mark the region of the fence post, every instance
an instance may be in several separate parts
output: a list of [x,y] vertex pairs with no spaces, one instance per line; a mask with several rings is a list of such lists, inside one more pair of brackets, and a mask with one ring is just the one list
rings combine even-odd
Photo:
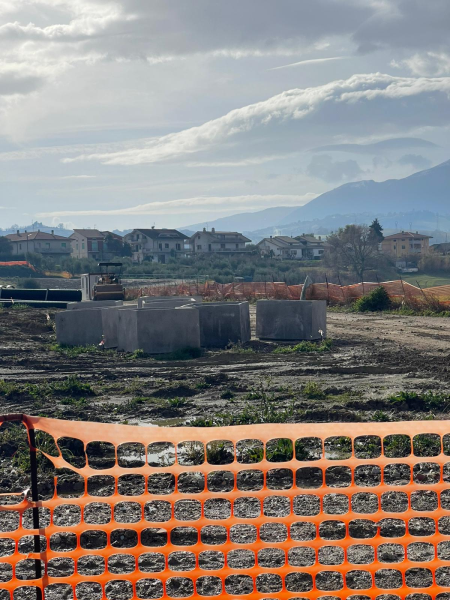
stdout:
[[[33,528],[39,532],[34,535],[34,552],[40,555],[41,551],[40,532],[40,522],[39,509],[36,505],[39,499],[38,486],[37,457],[35,433],[35,429],[31,427],[28,429],[30,448],[30,466],[31,488],[31,497],[34,504],[32,509],[33,523]],[[42,579],[42,571],[41,558],[35,559],[36,577],[38,579]],[[42,600],[42,590],[38,588],[37,595],[38,600]]]

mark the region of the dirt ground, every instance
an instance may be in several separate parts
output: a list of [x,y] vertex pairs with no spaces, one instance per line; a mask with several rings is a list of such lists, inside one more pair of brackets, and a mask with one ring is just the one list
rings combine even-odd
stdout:
[[[207,352],[189,360],[164,360],[95,349],[64,350],[55,345],[54,311],[30,309],[4,309],[0,311],[0,398],[2,414],[20,412],[61,418],[137,424],[176,426],[180,424],[203,425],[269,422],[380,421],[447,417],[450,398],[448,394],[450,319],[329,312],[327,337],[333,342],[328,352],[279,352],[280,345],[254,340],[242,347]],[[351,497],[351,509],[362,516],[349,522],[348,533],[356,542],[347,549],[347,561],[357,567],[346,574],[346,586],[355,591],[372,587],[372,574],[363,568],[374,561],[374,547],[360,542],[379,535],[386,540],[377,550],[377,560],[389,567],[406,559],[402,539],[407,531],[404,519],[391,517],[408,509],[408,495],[394,488],[382,495],[380,507],[387,517],[377,520],[379,498],[370,491],[382,481],[378,465],[364,464],[355,469],[355,483],[361,489]],[[151,550],[139,555],[138,597],[158,598],[163,595],[158,573],[166,569],[164,556],[156,551],[170,539],[175,551],[168,557],[167,570],[186,573],[194,568],[196,557],[190,550],[197,542],[199,532],[193,526],[180,526],[165,532],[164,525],[171,517],[171,504],[151,495],[171,494],[172,485],[165,473],[149,476],[141,544]],[[236,487],[246,493],[234,499],[233,510],[237,517],[250,520],[230,528],[230,542],[252,548],[231,550],[227,555],[227,567],[240,571],[256,565],[253,549],[257,528],[250,522],[258,516],[283,517],[290,512],[290,499],[281,494],[294,484],[291,469],[272,469],[266,477],[270,492],[262,502],[246,492],[262,490],[263,472],[256,469],[237,472]],[[334,543],[345,536],[346,526],[337,516],[349,512],[349,497],[338,490],[351,485],[350,467],[338,465],[328,468],[324,479],[331,492],[323,497],[323,513],[332,517],[320,523],[317,561],[326,568],[316,574],[315,585],[324,592],[342,589],[343,575],[331,568],[344,562],[344,551]],[[80,547],[85,551],[77,560],[77,573],[94,579],[105,571],[102,557],[89,553],[106,547],[106,533],[90,526],[112,521],[111,505],[98,501],[115,493],[108,476],[88,478],[87,492],[95,501],[84,508],[84,520],[90,527],[80,535]],[[110,544],[121,553],[108,557],[108,572],[126,576],[135,569],[135,558],[126,550],[137,544],[136,531],[125,526],[142,520],[142,506],[127,497],[143,495],[142,478],[129,478],[117,490],[127,500],[114,505],[114,520],[125,525],[112,531]],[[195,581],[201,596],[220,595],[223,582],[207,573],[222,569],[225,559],[220,547],[227,540],[227,529],[216,522],[230,517],[231,503],[213,494],[204,504],[205,517],[216,521],[200,530],[200,541],[214,549],[199,554],[199,566],[208,576]],[[56,492],[62,503],[53,511],[53,525],[68,529],[40,539],[42,546],[60,552],[74,552],[77,538],[72,529],[80,523],[81,511],[62,499],[80,497],[85,491],[85,480],[68,468],[58,472]],[[28,448],[23,432],[3,426],[0,435],[0,492],[9,494],[29,488]],[[293,542],[315,540],[317,525],[304,519],[319,514],[320,501],[313,491],[323,484],[322,470],[307,468],[296,471],[296,487],[309,491],[295,496],[292,508],[300,520],[289,527]],[[433,561],[436,547],[420,540],[435,533],[435,520],[427,516],[439,505],[436,491],[419,489],[411,495],[411,509],[418,512],[408,523],[408,533],[419,538],[406,548],[409,561]],[[198,520],[202,508],[195,496],[206,484],[194,470],[178,477],[178,491],[190,497],[175,504],[175,518],[182,523]],[[275,570],[284,564],[309,569],[316,559],[313,547],[291,547],[287,557],[278,547],[267,547],[258,552],[258,566]],[[5,510],[0,516],[0,557],[14,553],[14,541],[6,536],[19,526],[19,513]],[[47,501],[55,492],[53,465],[42,456],[38,463],[39,497]],[[398,487],[411,481],[410,466],[396,462],[384,468],[384,483]],[[260,540],[274,545],[288,537],[286,525],[268,520],[259,527]],[[381,591],[402,586],[401,571],[381,567],[375,574],[375,584]],[[440,476],[440,465],[424,461],[413,470],[414,483],[435,484]],[[45,564],[48,575],[65,578],[74,574],[74,558],[63,555]],[[64,458],[75,467],[83,467],[86,456],[71,438],[57,440]],[[233,596],[253,591],[251,578],[241,573],[228,576],[224,583],[226,592]],[[290,593],[312,590],[312,575],[305,570],[287,574],[285,582]],[[194,582],[188,577],[170,577],[167,584],[169,598],[192,596]],[[255,585],[259,593],[276,593],[282,587],[279,573],[259,572]],[[104,586],[107,600],[130,600],[130,582],[112,579]],[[411,588],[427,588],[432,582],[429,569],[408,569],[404,579]],[[82,600],[99,600],[104,597],[99,583],[88,581],[77,584],[76,597]],[[325,441],[325,450],[335,460],[349,456],[345,438],[337,437]],[[68,584],[50,584],[44,595],[49,600],[73,600],[74,593]],[[219,470],[217,478],[207,476],[208,491],[228,493],[232,488],[226,471]],[[303,438],[306,444],[294,447],[298,461],[318,459],[314,438]],[[24,559],[16,567],[16,577],[24,581],[36,578],[36,561]],[[410,453],[410,444],[392,440],[385,448],[385,456],[402,457]],[[116,459],[86,449],[87,458],[99,469],[109,469]],[[370,435],[364,438],[361,458],[377,457],[380,450]],[[270,462],[288,460],[294,449],[274,445]],[[14,600],[36,600],[35,588],[24,586],[15,590]],[[21,537],[17,551],[25,556],[32,551],[32,535]],[[7,561],[0,562],[0,582],[11,581],[12,567]],[[437,551],[439,560],[450,561],[450,542],[441,542]],[[433,456],[440,451],[429,439],[417,456]],[[446,566],[436,571],[436,585],[448,586]],[[450,535],[450,517],[439,519],[439,534]],[[182,465],[202,464],[204,457],[191,452]],[[40,508],[41,528],[50,525],[50,510]],[[450,510],[448,489],[440,494],[441,508]],[[221,451],[213,464],[226,465],[231,461]],[[24,515],[24,528],[32,529],[31,508]],[[262,460],[250,452],[243,464]],[[9,592],[0,588],[0,600],[9,599]],[[16,501],[3,496],[2,504]],[[256,312],[251,306],[253,330]],[[410,594],[420,600],[425,594]]]
[[[54,311],[5,309],[0,312],[0,382],[0,399],[3,413],[22,412],[52,417],[136,424],[175,425],[187,423],[207,425],[213,420],[226,424],[266,421],[315,422],[447,418],[450,399],[446,400],[450,375],[450,319],[439,318],[329,312],[327,337],[332,340],[331,352],[276,353],[277,344],[254,340],[242,347],[205,352],[201,357],[189,360],[161,360],[92,349],[80,354],[55,349]],[[255,309],[251,310],[253,330],[255,325]],[[68,378],[76,385],[63,387]],[[391,397],[399,392],[409,392],[398,398]],[[82,389],[82,383],[88,383],[87,391]]]

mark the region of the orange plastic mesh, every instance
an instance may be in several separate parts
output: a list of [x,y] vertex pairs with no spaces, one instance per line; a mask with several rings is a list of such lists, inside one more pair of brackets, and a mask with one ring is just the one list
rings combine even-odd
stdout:
[[[221,299],[235,298],[240,299],[265,298],[299,300],[303,285],[287,285],[283,282],[257,282],[221,284],[214,282],[196,284],[182,283],[159,285],[140,288],[126,288],[127,300],[141,296],[201,295],[208,298]],[[306,298],[313,300],[326,300],[333,304],[342,304],[361,297],[369,293],[379,286],[383,286],[391,298],[400,299],[415,299],[426,302],[437,300],[443,303],[450,304],[450,285],[428,288],[424,290],[401,280],[381,283],[367,282],[344,286],[331,283],[316,283],[311,285],[306,292]]]
[[[446,598],[450,592],[450,421],[376,423],[300,424],[274,424],[216,428],[156,428],[64,421],[24,416],[25,425],[47,433],[57,442],[63,438],[81,439],[87,457],[85,466],[76,467],[71,454],[49,457],[57,468],[69,468],[84,479],[77,498],[59,497],[56,485],[54,498],[37,503],[49,514],[42,518],[40,533],[47,541],[40,555],[46,569],[42,580],[17,579],[21,561],[39,558],[23,548],[23,537],[36,533],[25,520],[25,512],[33,504],[29,501],[0,508],[0,575],[0,598],[16,598],[25,585],[45,590],[46,598],[96,600],[194,597],[307,599],[328,598],[378,598],[382,600]],[[92,447],[95,441],[109,442],[114,450],[111,466],[103,470]],[[92,477],[113,477],[111,495],[97,495],[109,485],[93,487]],[[74,524],[60,522],[63,512],[80,515]],[[58,561],[65,559],[66,571],[58,572]],[[101,574],[87,574],[101,562]],[[197,442],[186,454],[184,442]],[[169,443],[165,453],[154,443]],[[9,579],[4,564],[13,565]],[[400,450],[408,456],[391,457]],[[117,573],[118,561],[125,573]]]

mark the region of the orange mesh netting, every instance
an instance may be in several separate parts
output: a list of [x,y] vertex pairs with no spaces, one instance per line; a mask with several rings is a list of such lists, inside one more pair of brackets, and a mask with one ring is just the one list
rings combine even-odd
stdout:
[[30,547],[30,537],[37,533],[30,519],[30,499],[13,506],[0,506],[0,599],[28,600],[35,589],[45,590],[45,598],[67,600],[205,597],[238,598],[346,598],[391,600],[408,597],[413,600],[450,597],[450,421],[378,423],[300,424],[273,424],[217,428],[152,428],[63,421],[23,416],[26,427],[36,429],[38,441],[58,470],[54,494],[39,502],[43,578],[37,581],[30,568],[38,557]]
[[[219,299],[236,298],[240,299],[263,298],[286,299],[300,299],[302,285],[288,285],[283,282],[258,282],[221,284],[214,282],[208,282],[199,284],[177,283],[126,289],[127,300],[141,296],[200,295],[209,298]],[[381,283],[367,282],[344,286],[331,283],[316,283],[311,285],[306,292],[306,298],[312,300],[326,300],[333,304],[342,304],[359,298],[369,293],[379,286],[383,286],[391,298],[400,300],[405,299],[414,299],[426,302],[434,300],[450,304],[450,285],[428,288],[424,290],[401,280]]]

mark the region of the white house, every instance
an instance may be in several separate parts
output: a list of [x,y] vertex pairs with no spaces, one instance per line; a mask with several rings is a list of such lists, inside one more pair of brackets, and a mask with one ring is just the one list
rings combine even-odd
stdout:
[[210,253],[237,253],[246,251],[246,244],[252,240],[237,232],[216,231],[213,227],[210,232],[203,228],[203,231],[197,231],[189,240],[190,249],[193,254]]
[[288,236],[271,236],[260,241],[257,246],[262,256],[270,256],[274,258],[297,260],[316,260],[321,258],[325,249],[325,244],[320,237],[317,239],[313,236],[304,235],[297,238],[293,238]]
[[189,238],[184,234],[174,229],[135,229],[124,236],[124,241],[132,246],[132,261],[136,263],[140,263],[146,258],[153,262],[166,263],[171,256],[185,256],[189,249],[186,242]]
[[51,256],[55,258],[60,257],[70,257],[72,251],[70,238],[57,235],[53,233],[47,233],[39,231],[35,232],[21,232],[17,230],[16,234],[10,234],[5,236],[10,240],[12,247],[12,253],[16,255],[24,255],[28,253],[32,253],[41,254],[47,256]]

